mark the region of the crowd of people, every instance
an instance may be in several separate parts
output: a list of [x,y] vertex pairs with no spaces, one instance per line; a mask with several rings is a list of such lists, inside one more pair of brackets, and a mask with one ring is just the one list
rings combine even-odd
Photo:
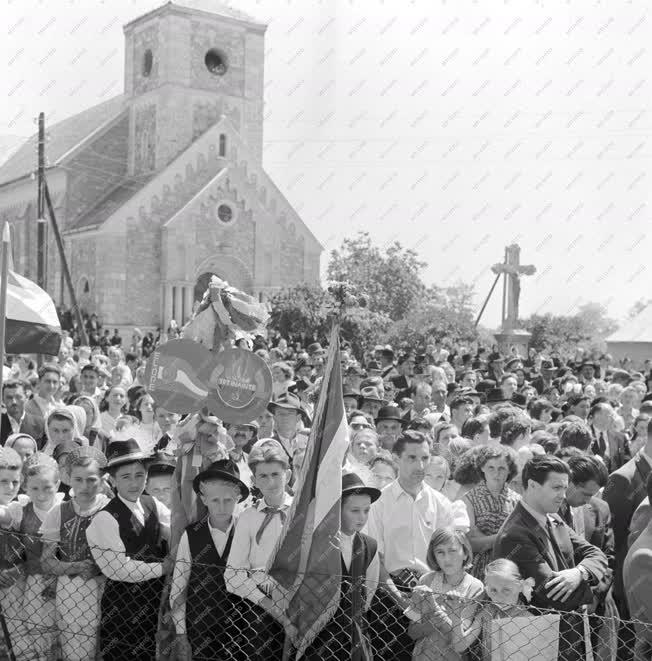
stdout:
[[[339,607],[324,628],[300,653],[306,659],[452,660],[496,658],[496,622],[522,622],[534,632],[522,640],[521,658],[540,658],[532,645],[551,614],[558,616],[558,659],[652,659],[652,593],[648,588],[652,555],[652,379],[649,362],[638,370],[580,349],[572,356],[529,350],[527,357],[439,340],[421,348],[373,346],[360,357],[342,345],[343,400],[351,439],[342,472],[340,546],[342,575]],[[6,659],[280,659],[298,640],[296,624],[274,599],[274,581],[265,571],[297,490],[327,356],[323,342],[289,341],[273,333],[237,341],[237,346],[258,353],[271,367],[274,393],[266,411],[246,424],[228,424],[205,410],[181,416],[158,405],[143,383],[145,360],[156,343],[135,331],[127,348],[118,340],[82,347],[66,332],[58,358],[37,368],[30,356],[14,356],[4,368],[0,438],[0,607]]]

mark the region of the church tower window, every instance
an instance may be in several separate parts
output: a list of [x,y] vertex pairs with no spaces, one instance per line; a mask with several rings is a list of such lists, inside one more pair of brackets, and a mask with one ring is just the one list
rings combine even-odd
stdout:
[[227,203],[220,203],[217,207],[217,216],[219,221],[223,224],[227,225],[232,223],[235,218],[235,213],[232,206]]
[[226,135],[224,134],[220,134],[219,139],[219,157],[226,157]]
[[147,49],[144,54],[143,59],[142,73],[144,77],[149,77],[151,73],[153,64],[153,55],[151,49]]
[[223,52],[213,47],[212,49],[208,50],[204,58],[205,64],[209,72],[213,74],[213,75],[222,76],[226,73],[228,66],[227,58]]

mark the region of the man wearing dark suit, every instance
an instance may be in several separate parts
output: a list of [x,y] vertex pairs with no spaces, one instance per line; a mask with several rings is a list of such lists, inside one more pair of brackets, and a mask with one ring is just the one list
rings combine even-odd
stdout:
[[[559,515],[571,528],[588,542],[602,551],[606,556],[610,570],[609,578],[612,578],[614,562],[614,543],[609,506],[595,495],[604,487],[609,477],[604,463],[598,458],[572,447],[559,450],[556,455],[567,463],[571,472],[570,479],[565,501],[559,511]],[[596,658],[612,658],[617,646],[618,626],[618,614],[612,593],[605,591],[603,584],[593,589],[594,597],[593,610],[596,615],[590,617],[591,634],[594,654]]]
[[629,549],[645,529],[652,519],[652,507],[647,496],[638,506],[635,510],[631,520],[627,545],[628,549]]
[[16,380],[3,382],[2,395],[6,413],[2,413],[0,425],[0,444],[4,445],[8,437],[12,434],[20,432],[32,436],[36,441],[43,436],[44,426],[41,419],[25,411],[26,396],[23,383]]
[[[634,657],[636,661],[648,660],[652,658],[652,521],[646,527],[633,544],[626,556],[623,569],[624,585],[631,617],[635,620],[636,638]],[[652,494],[652,479],[648,478],[647,485],[648,499]]]
[[613,524],[615,553],[614,575],[614,595],[622,619],[628,619],[628,610],[623,587],[622,570],[625,557],[627,553],[628,538],[632,517],[636,509],[646,496],[646,484],[648,476],[652,470],[652,425],[648,425],[648,440],[646,444],[638,454],[609,476],[602,498],[609,504]]
[[509,558],[515,562],[524,578],[533,578],[535,583],[531,604],[535,608],[558,610],[561,615],[559,629],[559,661],[583,661],[586,657],[584,622],[581,612],[583,605],[593,605],[593,589],[607,589],[610,581],[607,559],[603,552],[585,541],[563,522],[557,514],[564,500],[568,486],[570,468],[557,457],[537,456],[525,464],[522,475],[524,491],[523,497],[498,532],[493,551],[494,558]]
[[610,472],[618,469],[629,459],[625,434],[612,429],[615,418],[615,412],[612,406],[605,402],[599,402],[592,406],[589,413],[589,420],[593,441],[591,448],[592,452],[602,458]]

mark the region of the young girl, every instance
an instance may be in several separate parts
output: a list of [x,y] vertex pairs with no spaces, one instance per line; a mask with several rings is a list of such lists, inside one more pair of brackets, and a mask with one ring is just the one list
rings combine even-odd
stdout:
[[5,447],[13,448],[21,457],[25,461],[37,452],[37,444],[33,437],[24,433],[19,433],[15,434],[11,434],[7,439],[5,443]]
[[127,409],[127,398],[125,388],[118,386],[112,386],[106,393],[104,398],[100,404],[100,409],[102,412],[100,418],[102,431],[109,436],[114,430],[116,421]]
[[103,486],[102,471],[106,463],[105,455],[95,448],[86,446],[73,449],[68,455],[66,463],[66,472],[74,494],[72,498],[53,508],[46,516],[41,529],[44,546],[41,561],[44,572],[57,575],[56,602],[57,626],[59,630],[59,642],[63,661],[82,661],[95,658],[97,646],[97,631],[100,619],[100,602],[103,586],[103,579],[93,559],[86,536],[86,531],[96,513],[108,504],[109,500],[101,491]]
[[42,661],[52,656],[54,640],[53,630],[55,625],[55,592],[56,578],[45,575],[41,562],[43,544],[39,532],[47,515],[52,508],[62,502],[64,493],[58,492],[59,482],[59,468],[57,462],[51,457],[40,452],[31,456],[26,460],[23,470],[23,481],[24,489],[29,501],[23,508],[21,521],[19,527],[25,562],[24,568],[26,580],[22,611],[24,619],[25,632],[21,640],[24,644],[24,649],[15,650],[18,658],[27,658]]
[[417,641],[413,653],[413,661],[461,661],[462,657],[454,648],[454,627],[459,625],[462,612],[468,600],[476,597],[482,593],[482,582],[467,573],[472,564],[472,551],[465,534],[459,530],[443,528],[434,531],[429,543],[426,559],[431,571],[423,575],[411,596],[411,605],[404,613],[413,621],[408,630],[409,635]]
[[[52,456],[57,445],[67,442],[76,442],[80,445],[86,445],[89,443],[83,439],[77,424],[77,416],[75,415],[78,411],[73,412],[69,407],[59,407],[53,411],[47,418],[46,429],[47,442],[42,451],[51,456]],[[81,407],[74,407],[78,409]]]
[[459,626],[455,628],[453,638],[455,651],[461,653],[466,650],[481,636],[482,661],[492,660],[491,637],[491,622],[496,619],[528,616],[533,617],[528,610],[526,604],[530,600],[534,582],[532,578],[523,580],[516,564],[509,559],[497,559],[487,565],[485,571],[485,594],[478,609],[478,604],[470,604],[464,609]]

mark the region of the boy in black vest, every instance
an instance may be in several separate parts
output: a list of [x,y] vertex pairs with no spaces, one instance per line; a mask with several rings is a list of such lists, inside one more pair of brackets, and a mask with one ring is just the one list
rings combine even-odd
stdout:
[[231,459],[215,461],[193,479],[193,489],[207,509],[207,516],[188,526],[182,536],[178,546],[170,596],[170,604],[176,632],[176,661],[219,659],[223,661],[246,661],[249,656],[247,633],[247,605],[245,600],[227,591],[224,576],[233,537],[235,521],[233,514],[236,505],[248,498],[249,490],[239,477],[239,469]]
[[107,452],[107,467],[117,494],[104,509],[96,514],[86,533],[93,556],[107,578],[101,604],[100,639],[100,653],[104,661],[123,661],[128,658],[142,661],[155,661],[157,621],[164,581],[164,575],[171,572],[173,562],[167,555],[168,551],[170,514],[168,509],[153,497],[144,495],[149,460],[134,439],[110,442]]
[[369,607],[378,583],[380,566],[376,540],[360,532],[366,526],[371,505],[380,497],[380,490],[365,486],[361,478],[355,473],[349,473],[342,476],[341,520],[340,533],[341,567],[342,580],[339,606],[331,619],[306,650],[302,658],[308,661],[339,661],[343,659],[354,661],[372,660],[373,656],[366,634],[367,624],[365,614]]

